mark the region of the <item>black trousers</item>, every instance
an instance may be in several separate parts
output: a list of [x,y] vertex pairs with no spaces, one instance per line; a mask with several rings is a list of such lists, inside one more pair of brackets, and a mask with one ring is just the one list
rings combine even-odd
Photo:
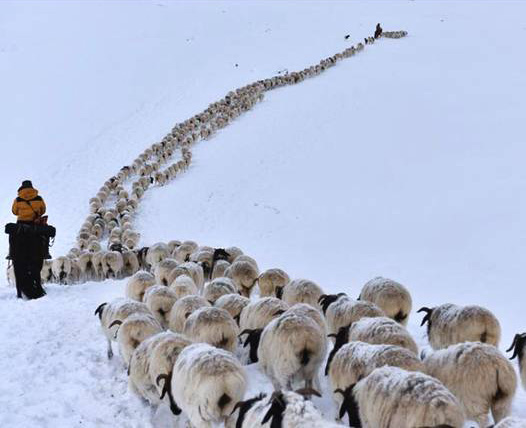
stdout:
[[23,294],[27,299],[36,299],[46,295],[41,283],[41,271],[43,264],[43,260],[41,259],[36,260],[26,259],[18,259],[14,258],[13,264],[16,281],[17,297],[21,298]]

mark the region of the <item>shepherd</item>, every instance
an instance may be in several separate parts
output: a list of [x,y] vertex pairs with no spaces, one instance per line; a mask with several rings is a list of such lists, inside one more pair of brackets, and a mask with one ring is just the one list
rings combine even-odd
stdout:
[[8,258],[12,260],[16,281],[17,297],[21,299],[24,295],[27,299],[35,299],[46,295],[41,283],[41,271],[44,259],[49,258],[48,245],[49,239],[55,232],[51,226],[47,226],[46,206],[44,201],[30,181],[26,179],[18,190],[18,196],[14,201],[12,207],[13,214],[17,216],[17,223],[6,225],[6,232],[9,233],[10,251]]

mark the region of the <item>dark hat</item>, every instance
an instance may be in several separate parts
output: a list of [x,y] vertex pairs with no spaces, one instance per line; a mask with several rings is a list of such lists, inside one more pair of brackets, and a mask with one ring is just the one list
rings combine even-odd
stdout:
[[32,188],[33,186],[31,181],[29,180],[24,180],[22,183],[21,187],[17,190],[19,190],[27,188]]

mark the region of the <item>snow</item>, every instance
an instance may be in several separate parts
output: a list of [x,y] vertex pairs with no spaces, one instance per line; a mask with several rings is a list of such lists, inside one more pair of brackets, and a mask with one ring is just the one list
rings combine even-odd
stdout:
[[[31,178],[48,204],[50,221],[59,228],[53,255],[62,255],[69,249],[88,210],[88,200],[104,181],[169,130],[232,89],[283,70],[301,69],[370,35],[378,21],[388,30],[406,29],[410,36],[401,40],[382,40],[313,80],[267,93],[265,100],[213,138],[193,148],[193,163],[188,172],[167,186],[149,191],[137,213],[136,225],[145,244],[172,239],[192,239],[207,245],[238,246],[257,260],[260,268],[281,267],[293,278],[310,278],[330,292],[344,291],[355,298],[366,281],[380,274],[404,284],[412,294],[415,309],[445,303],[483,305],[494,312],[503,326],[502,350],[510,344],[515,333],[525,331],[523,275],[526,222],[523,117],[526,106],[524,46],[526,2],[412,1],[372,2],[230,1],[170,2],[160,0],[105,2],[1,1],[0,6],[0,107],[2,194],[0,209],[4,223],[12,220],[9,207],[21,180]],[[0,338],[4,351],[0,356],[0,426],[151,426],[164,426],[166,414],[156,415],[126,390],[126,376],[117,359],[107,363],[104,340],[92,311],[101,303],[123,295],[123,280],[66,287],[48,286],[48,296],[35,302],[16,302],[12,289],[0,287],[2,318]],[[270,388],[256,366],[249,366],[249,393]],[[421,317],[412,312],[408,327],[420,346],[425,344],[425,328],[418,327]],[[526,417],[526,394],[520,389],[514,404],[513,415]],[[328,415],[333,409],[329,396],[313,401]],[[0,254],[7,253],[7,238],[0,243]]]

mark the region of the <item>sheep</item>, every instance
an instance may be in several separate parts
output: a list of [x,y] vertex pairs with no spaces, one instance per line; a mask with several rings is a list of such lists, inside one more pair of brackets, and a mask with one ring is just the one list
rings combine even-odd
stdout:
[[496,428],[526,428],[526,419],[521,419],[513,417],[509,417],[502,420],[497,424],[493,427]]
[[117,329],[110,325],[117,319],[123,321],[130,315],[134,313],[139,313],[150,314],[149,310],[145,304],[131,300],[122,298],[118,298],[109,303],[102,303],[95,310],[94,315],[98,315],[101,327],[102,330],[107,340],[108,347],[107,354],[109,360],[113,357],[113,352],[111,342],[116,340],[116,333]]
[[361,427],[387,428],[394,427],[439,427],[462,428],[465,421],[465,416],[458,400],[441,382],[423,373],[406,371],[400,368],[388,366],[374,369],[370,374],[355,385],[350,385],[346,391],[335,390],[344,396],[345,412],[349,412],[350,426]]
[[[41,279],[42,283],[46,283],[51,282],[53,278],[52,265],[52,260],[44,260],[43,265],[41,271]],[[9,285],[13,286],[16,284],[16,280],[14,272],[14,266],[10,265],[8,268],[8,281]]]
[[238,326],[230,314],[224,309],[213,307],[201,307],[187,317],[184,325],[183,332],[186,336],[195,342],[205,342],[228,351],[235,352],[239,330]]
[[197,250],[198,246],[194,241],[184,241],[177,247],[172,255],[180,263],[188,261],[191,254]]
[[204,275],[202,267],[196,263],[192,262],[184,262],[171,271],[168,278],[169,284],[171,284],[175,281],[178,276],[182,275],[186,275],[190,276],[199,290],[203,289],[204,281]]
[[91,257],[95,279],[99,280],[103,279],[103,275],[102,260],[104,254],[100,251],[96,251],[98,252],[93,252]]
[[336,295],[323,295],[318,299],[326,318],[329,335],[336,335],[342,327],[348,326],[362,318],[367,317],[382,317],[386,315],[378,306],[371,302],[351,299],[343,293]]
[[179,299],[185,296],[198,294],[198,289],[191,277],[187,275],[179,275],[172,283],[169,287],[173,290],[178,300]]
[[459,306],[452,304],[443,304],[433,308],[423,307],[417,311],[426,313],[421,324],[422,327],[427,321],[427,332],[430,345],[434,349],[441,349],[453,344],[470,341],[474,342],[478,341],[496,346],[500,343],[501,330],[499,322],[495,316],[488,310],[479,306]]
[[258,285],[260,292],[260,296],[276,296],[276,288],[284,289],[283,288],[286,284],[290,282],[290,279],[286,272],[280,269],[275,268],[264,271],[258,278]]
[[184,329],[185,321],[193,312],[202,307],[211,306],[209,302],[204,299],[200,296],[190,295],[181,298],[176,301],[173,306],[169,316],[169,329],[175,332],[182,333]]
[[271,380],[273,386],[276,391],[283,389],[292,390],[293,381],[305,381],[305,388],[312,388],[314,379],[325,356],[327,348],[327,342],[324,332],[310,317],[293,313],[284,314],[270,322],[263,330],[257,352],[257,357],[263,371]]
[[216,249],[209,247],[200,247],[199,249],[190,255],[189,260],[195,262],[199,264],[203,267],[204,275],[205,279],[210,279],[216,262],[219,260],[226,260],[229,256],[223,248]]
[[128,280],[125,291],[125,295],[129,298],[138,301],[142,301],[145,293],[147,289],[155,284],[155,280],[154,276],[150,273],[145,271],[138,271]]
[[122,273],[125,277],[131,276],[138,272],[140,268],[137,256],[133,251],[122,251],[123,266]]
[[425,372],[442,382],[460,401],[468,418],[474,420],[482,427],[486,427],[488,423],[488,412],[491,410],[495,423],[509,415],[517,384],[516,374],[512,365],[498,349],[494,346],[478,342],[466,342],[457,344],[432,352],[424,358]]
[[171,392],[176,403],[188,417],[191,424],[196,428],[211,428],[214,423],[222,423],[231,414],[235,404],[241,400],[245,393],[247,380],[245,371],[238,361],[231,353],[211,346],[207,344],[200,343],[189,345],[183,349],[174,365],[171,381]]
[[153,268],[159,263],[170,255],[168,246],[164,243],[157,243],[151,246],[150,246],[147,252],[145,261],[149,269]]
[[175,249],[181,245],[181,241],[177,240],[171,240],[167,243],[171,256],[174,253]]
[[207,300],[213,305],[218,298],[224,295],[228,294],[237,293],[237,287],[231,279],[226,277],[217,278],[210,282],[205,285],[203,291],[203,297]]
[[211,277],[212,280],[217,278],[220,277],[224,277],[226,271],[230,265],[229,261],[223,260],[219,260],[215,262],[215,263],[212,270]]
[[282,313],[286,314],[293,313],[295,314],[307,316],[311,318],[319,326],[322,331],[326,334],[327,330],[327,326],[324,318],[321,312],[317,309],[308,304],[302,303],[298,303],[291,306],[291,307]]
[[249,299],[236,293],[234,294],[228,294],[220,296],[217,300],[215,300],[214,306],[220,308],[224,309],[229,312],[238,325],[240,324],[240,315],[243,309],[250,303]]
[[239,322],[241,330],[263,329],[269,322],[280,315],[289,308],[289,305],[279,299],[272,297],[265,297],[252,302],[245,306],[241,312],[240,317],[240,322]]
[[114,277],[112,278],[117,278],[120,274],[122,270],[123,266],[123,261],[122,256],[119,252],[115,251],[111,251],[105,253],[102,258],[102,268],[104,277],[109,278]]
[[250,296],[250,293],[259,275],[259,271],[257,269],[250,261],[243,260],[241,261],[235,261],[227,268],[225,272],[225,276],[231,278],[236,285],[239,291],[243,296],[248,297]]
[[154,276],[155,274],[156,283],[161,285],[168,286],[169,284],[169,276],[172,270],[176,268],[180,264],[173,259],[169,258],[165,258],[156,265],[154,269]]
[[[346,344],[340,348],[333,358],[332,363],[327,365],[325,375],[329,374],[332,391],[340,390],[345,391],[370,374],[374,369],[384,366],[389,366],[398,367],[410,371],[415,371],[424,372],[424,366],[420,359],[413,353],[407,349],[392,345],[374,345],[357,341]],[[340,410],[340,419],[347,410],[345,406],[349,404],[336,392],[333,396]]]
[[61,284],[66,284],[67,279],[71,272],[71,260],[66,257],[62,256],[57,258],[52,261],[52,270],[55,281]]
[[365,284],[362,289],[358,300],[363,300],[371,302],[375,304],[383,310],[388,317],[393,319],[406,327],[412,307],[412,299],[408,290],[401,284],[390,279],[380,277],[376,277]]
[[[259,271],[259,268],[257,263],[255,259],[249,256],[244,254],[241,254],[234,259],[234,263],[243,261],[246,262],[251,263],[255,269],[255,270]],[[228,253],[226,255],[227,257],[225,258],[228,258]]]
[[133,352],[140,344],[144,340],[162,331],[162,327],[156,319],[150,313],[131,313],[124,321],[117,318],[110,324],[110,328],[118,324],[117,336],[117,340],[119,347],[120,353],[126,367],[128,367]]
[[168,328],[170,311],[177,299],[177,296],[173,290],[167,287],[160,285],[155,285],[148,288],[144,295],[143,300],[153,315],[164,329]]
[[513,354],[510,360],[518,357],[519,365],[519,369],[521,381],[524,388],[526,389],[526,361],[525,357],[526,345],[526,332],[521,334],[516,334],[514,338],[513,342],[510,348],[505,352],[509,352],[513,350]]
[[[149,401],[152,405],[157,406],[162,402],[161,396],[164,389],[157,385],[157,379],[166,373],[170,373],[181,351],[187,346],[191,344],[191,341],[179,334],[171,332],[163,332],[154,335],[146,339],[134,350],[130,361],[128,382],[131,390],[138,395]],[[171,397],[169,396],[171,411],[177,414],[179,410]]]
[[[318,302],[320,297],[323,295],[323,291],[315,282],[304,279],[297,279],[288,283],[282,290],[281,299],[290,305],[294,305],[296,303],[306,303],[318,309],[320,309]],[[280,297],[280,287],[276,288],[277,297]]]
[[[268,399],[266,394],[261,394],[253,398],[243,401],[237,403],[232,414],[227,420],[225,424],[225,428],[250,428],[254,427],[265,426],[266,422],[270,421],[269,427],[306,428],[332,428],[341,427],[341,425],[325,420],[313,404],[302,395],[291,391],[280,391],[273,394]],[[302,390],[297,392],[305,393],[310,392],[306,390]]]

